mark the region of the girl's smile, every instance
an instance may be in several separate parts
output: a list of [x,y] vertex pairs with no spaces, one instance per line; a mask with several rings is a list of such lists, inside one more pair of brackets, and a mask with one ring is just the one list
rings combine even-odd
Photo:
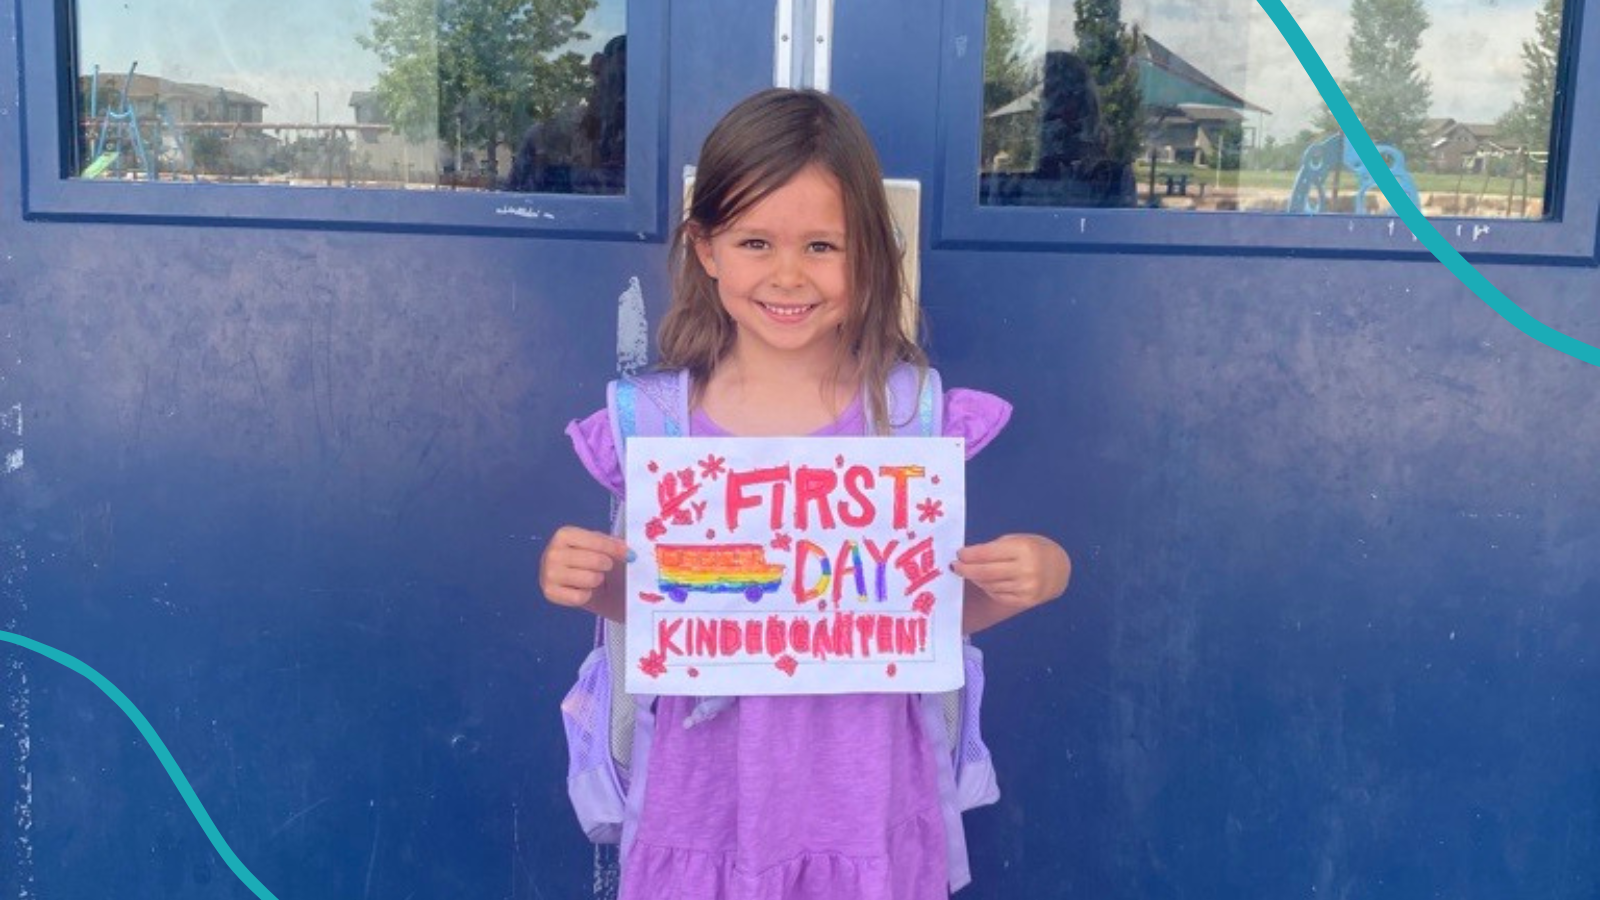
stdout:
[[758,301],[757,304],[773,318],[781,322],[788,323],[798,322],[819,306],[815,304],[799,306],[779,306]]
[[733,354],[767,353],[831,360],[837,350],[839,331],[851,304],[844,203],[838,179],[821,167],[810,166],[755,204],[725,228],[694,243],[696,256],[707,273],[716,281],[719,301],[738,329]]

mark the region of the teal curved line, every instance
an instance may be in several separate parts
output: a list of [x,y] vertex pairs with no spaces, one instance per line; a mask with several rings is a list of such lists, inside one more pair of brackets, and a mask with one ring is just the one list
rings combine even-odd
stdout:
[[1505,295],[1456,251],[1403,191],[1376,146],[1314,48],[1294,19],[1279,0],[1257,0],[1260,6],[1274,23],[1287,42],[1391,206],[1412,232],[1445,267],[1493,310],[1520,331],[1545,345],[1592,365],[1600,366],[1600,349],[1556,330],[1529,314]]
[[45,656],[87,678],[111,698],[134,723],[164,767],[213,846],[239,880],[262,900],[278,899],[260,882],[238,858],[225,841],[165,745],[144,716],[122,691],[92,668],[69,654],[26,637],[0,630],[0,641],[12,643]]

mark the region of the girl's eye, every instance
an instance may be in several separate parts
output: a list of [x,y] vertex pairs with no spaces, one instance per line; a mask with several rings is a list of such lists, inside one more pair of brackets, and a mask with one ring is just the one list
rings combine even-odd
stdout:
[[835,251],[838,249],[836,245],[825,241],[817,241],[811,243],[808,248],[812,253],[825,253]]
[[749,238],[740,242],[740,247],[752,250],[764,250],[768,248],[768,244],[765,240],[757,238]]

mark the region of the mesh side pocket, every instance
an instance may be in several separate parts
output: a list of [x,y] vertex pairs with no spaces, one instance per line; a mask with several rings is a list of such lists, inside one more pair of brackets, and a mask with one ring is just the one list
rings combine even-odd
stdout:
[[610,693],[609,716],[609,748],[620,784],[626,789],[631,771],[635,726],[635,706],[633,697],[626,692],[626,660],[624,627],[607,619],[603,624],[608,663],[608,681]]
[[965,685],[960,693],[962,704],[956,758],[957,803],[962,811],[997,802],[1000,796],[992,758],[981,734],[981,709],[984,686],[983,653],[968,641],[963,647]]
[[561,707],[569,754],[568,783],[569,796],[582,828],[592,841],[613,842],[619,840],[624,811],[624,798],[610,749],[612,692],[610,662],[603,646],[592,650],[579,668],[577,681],[562,701]]

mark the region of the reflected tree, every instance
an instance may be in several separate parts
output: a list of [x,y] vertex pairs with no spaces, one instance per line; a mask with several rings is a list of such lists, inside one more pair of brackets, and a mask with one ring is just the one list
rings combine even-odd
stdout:
[[1238,171],[1241,167],[1244,142],[1244,134],[1243,125],[1238,122],[1230,122],[1221,128],[1217,135],[1217,164],[1219,169],[1226,171]]
[[1536,15],[1536,33],[1534,39],[1522,42],[1524,71],[1521,97],[1498,122],[1503,138],[1532,152],[1543,152],[1549,149],[1553,115],[1553,101],[1556,94],[1563,0],[1545,0]]
[[578,27],[598,0],[374,0],[371,33],[357,38],[361,46],[376,53],[383,67],[376,90],[381,106],[399,132],[414,141],[440,138],[460,156],[467,150],[483,151],[488,173],[497,172],[500,144],[515,140],[533,123],[571,111],[584,95],[589,75],[587,58],[565,47],[589,37]]
[[1139,39],[1138,30],[1131,30],[1121,21],[1121,0],[1074,0],[1076,52],[1094,73],[1106,137],[1106,157],[1115,164],[1127,166],[1139,156],[1143,141],[1143,112],[1138,68],[1134,61]]
[[[1421,0],[1352,0],[1350,11],[1352,29],[1347,45],[1349,73],[1340,83],[1346,97],[1374,142],[1392,145],[1404,152],[1412,169],[1426,164],[1424,134],[1431,103],[1431,79],[1421,71],[1417,59],[1423,33],[1431,23]],[[1336,132],[1341,130],[1326,106],[1314,123],[1321,132]]]
[[1014,0],[991,0],[987,5],[984,53],[984,117],[982,159],[985,167],[1020,169],[1032,168],[1037,151],[1037,137],[1032,115],[1012,114],[990,118],[990,114],[1022,99],[1040,83],[1037,67],[1030,64],[1024,20]]

